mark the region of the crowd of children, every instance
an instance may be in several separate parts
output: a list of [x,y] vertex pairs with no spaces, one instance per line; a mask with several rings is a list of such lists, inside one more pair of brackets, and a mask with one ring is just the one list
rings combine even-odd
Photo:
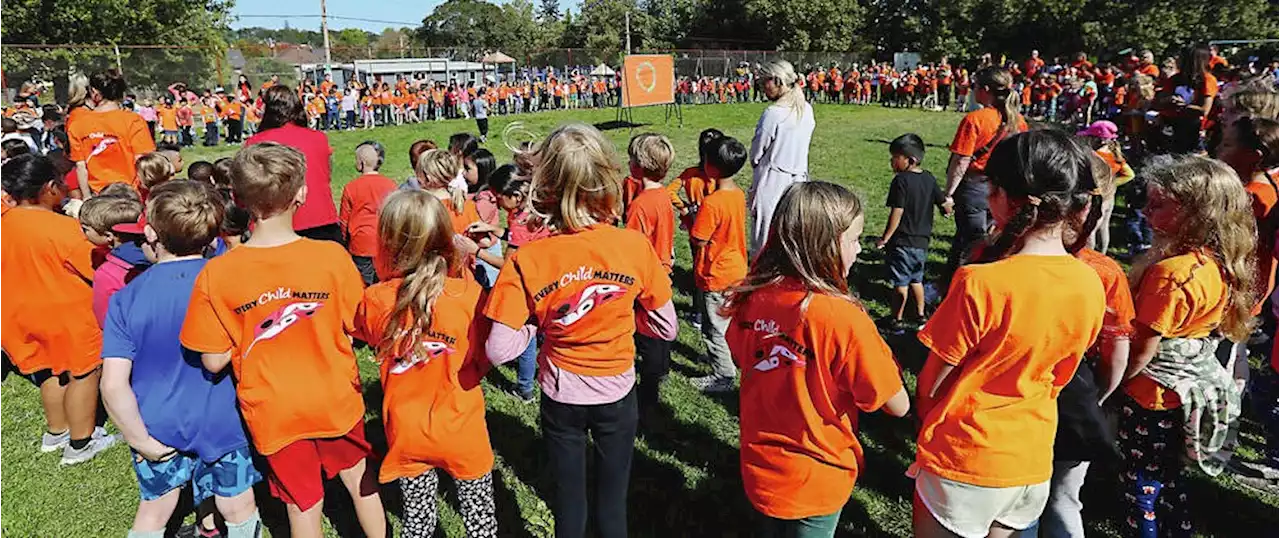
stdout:
[[[749,155],[741,142],[713,128],[700,133],[697,164],[670,179],[676,149],[664,136],[643,132],[629,141],[625,168],[612,144],[592,126],[566,123],[501,166],[474,135],[456,134],[443,149],[423,139],[408,150],[414,176],[402,185],[380,173],[387,151],[375,140],[354,147],[357,176],[341,192],[338,241],[308,239],[295,233],[294,215],[309,201],[306,160],[299,150],[269,141],[245,147],[232,158],[184,167],[174,147],[147,147],[145,117],[109,121],[123,147],[108,163],[99,159],[102,136],[72,136],[70,168],[20,142],[3,145],[3,347],[7,366],[38,386],[47,426],[39,450],[60,451],[63,464],[83,463],[122,440],[129,446],[141,496],[129,536],[161,537],[185,486],[221,516],[199,519],[201,532],[244,538],[262,533],[253,485],[262,481],[284,503],[293,536],[321,536],[326,479],[338,478],[367,537],[389,535],[379,485],[398,481],[406,537],[435,534],[440,473],[451,476],[468,536],[498,536],[493,465],[481,382],[494,366],[517,362],[519,399],[537,401],[557,537],[625,536],[635,438],[659,403],[678,326],[672,278],[676,227],[687,229],[692,253],[694,316],[705,346],[707,375],[688,380],[701,392],[740,392],[740,482],[766,536],[832,536],[864,465],[856,428],[862,413],[917,416],[913,526],[915,536],[1005,536],[1039,527],[1052,536],[1085,536],[1080,492],[1093,460],[1119,458],[1128,536],[1192,535],[1183,458],[1213,476],[1229,468],[1242,484],[1276,491],[1276,349],[1266,370],[1250,376],[1241,354],[1258,328],[1275,345],[1277,98],[1274,86],[1244,85],[1222,100],[1216,157],[1188,156],[1148,163],[1137,175],[1151,238],[1127,275],[1108,255],[1106,234],[1118,186],[1134,177],[1113,124],[1097,123],[1074,136],[1054,129],[1024,131],[1011,72],[990,66],[972,78],[980,109],[962,121],[950,150],[964,166],[944,188],[924,167],[925,140],[908,133],[890,142],[889,218],[875,246],[886,251],[895,333],[916,328],[928,355],[911,396],[897,360],[851,283],[867,220],[862,199],[841,185],[810,180],[790,186],[775,207],[765,243],[752,260],[746,251],[747,195],[736,180]],[[935,208],[949,216],[959,183],[980,184],[989,225],[958,260],[944,299],[929,313],[923,282]],[[378,364],[386,451],[378,454],[365,435],[366,401],[355,355],[366,344]],[[1266,461],[1230,462],[1245,393],[1266,422]],[[124,80],[111,72],[89,79],[88,104],[69,131],[116,115]],[[182,139],[181,114],[158,113],[160,131]],[[96,421],[100,401],[120,434],[111,435]]]

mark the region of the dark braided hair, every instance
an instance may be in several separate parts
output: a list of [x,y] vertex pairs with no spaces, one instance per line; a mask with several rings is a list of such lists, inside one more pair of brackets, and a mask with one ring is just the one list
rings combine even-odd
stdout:
[[[992,152],[986,170],[992,187],[1002,189],[1007,197],[1019,206],[1007,223],[991,237],[980,258],[983,263],[1001,259],[1020,248],[1026,235],[1036,230],[1066,222],[1069,229],[1063,240],[1070,242],[1063,246],[1073,254],[1084,248],[1101,215],[1102,196],[1097,190],[1091,156],[1093,152],[1068,134],[1054,130],[1039,130],[1017,134],[1002,141]],[[1088,205],[1088,215],[1081,220],[1078,215]]]

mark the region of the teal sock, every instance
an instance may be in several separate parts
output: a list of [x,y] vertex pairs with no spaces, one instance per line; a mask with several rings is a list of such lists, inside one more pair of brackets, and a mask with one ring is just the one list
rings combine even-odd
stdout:
[[243,522],[234,524],[229,522],[226,523],[228,538],[259,538],[261,535],[261,521],[259,512],[256,509],[251,516]]
[[160,530],[147,532],[138,532],[131,529],[127,534],[127,538],[164,538],[164,529]]

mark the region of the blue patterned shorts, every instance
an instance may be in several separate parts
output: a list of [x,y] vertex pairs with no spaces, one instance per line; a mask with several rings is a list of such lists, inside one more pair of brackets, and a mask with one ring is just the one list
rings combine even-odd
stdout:
[[180,453],[168,460],[161,462],[150,462],[135,452],[133,466],[138,480],[142,501],[154,500],[189,483],[193,486],[194,501],[198,504],[211,496],[232,497],[243,493],[264,478],[254,466],[250,449],[244,446],[223,456],[214,462],[206,463],[194,454]]

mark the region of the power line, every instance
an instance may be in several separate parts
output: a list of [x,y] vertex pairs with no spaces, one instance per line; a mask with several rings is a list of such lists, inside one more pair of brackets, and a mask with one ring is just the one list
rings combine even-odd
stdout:
[[[333,15],[327,15],[331,19],[382,24],[389,24],[405,26],[413,26],[420,25],[422,21],[413,22],[373,19],[354,17],[348,17]],[[267,15],[261,14],[253,14],[249,15],[236,15],[237,18],[277,18],[282,19],[305,18],[314,18],[318,19],[322,16],[318,14]]]

